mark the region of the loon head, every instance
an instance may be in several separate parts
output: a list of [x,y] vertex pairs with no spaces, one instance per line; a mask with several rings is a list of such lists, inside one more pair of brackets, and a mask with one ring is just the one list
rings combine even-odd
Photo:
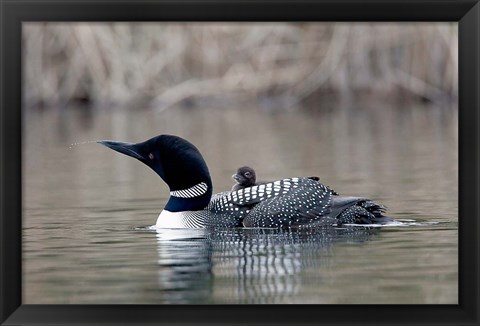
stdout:
[[212,184],[208,168],[199,150],[192,144],[186,140],[176,136],[170,135],[160,135],[139,143],[129,143],[104,140],[96,142],[121,153],[135,158],[148,166],[153,170],[166,182],[170,189],[170,198],[164,209],[173,212],[196,210],[200,210],[206,207],[210,201],[212,194]]
[[255,172],[252,168],[247,166],[243,166],[238,169],[236,174],[232,175],[232,178],[237,181],[238,184],[245,187],[250,187],[255,185],[256,181],[256,176]]

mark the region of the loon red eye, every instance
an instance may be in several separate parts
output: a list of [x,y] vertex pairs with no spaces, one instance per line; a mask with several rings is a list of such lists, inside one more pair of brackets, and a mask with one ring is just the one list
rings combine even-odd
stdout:
[[149,153],[149,155],[148,156],[151,161],[152,159],[153,161],[154,157],[153,153]]

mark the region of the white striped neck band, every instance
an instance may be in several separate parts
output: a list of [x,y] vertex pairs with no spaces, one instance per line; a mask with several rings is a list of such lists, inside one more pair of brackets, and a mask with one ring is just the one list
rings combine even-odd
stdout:
[[206,183],[203,182],[187,189],[171,191],[170,194],[171,196],[183,198],[191,198],[200,196],[206,193],[208,188]]

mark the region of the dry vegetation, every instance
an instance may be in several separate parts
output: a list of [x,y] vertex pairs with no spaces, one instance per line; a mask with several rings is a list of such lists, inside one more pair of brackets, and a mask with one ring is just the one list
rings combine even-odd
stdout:
[[457,95],[458,37],[456,24],[450,23],[383,24],[375,23],[254,23],[111,23],[26,23],[24,28],[24,103],[29,106],[52,106],[65,105],[74,101],[87,101],[96,105],[145,106],[163,109],[182,102],[208,98],[222,99],[237,98],[256,100],[278,96],[289,98],[291,103],[297,103],[312,95],[324,92],[356,94],[360,93],[384,96],[398,95],[433,101],[455,99]]

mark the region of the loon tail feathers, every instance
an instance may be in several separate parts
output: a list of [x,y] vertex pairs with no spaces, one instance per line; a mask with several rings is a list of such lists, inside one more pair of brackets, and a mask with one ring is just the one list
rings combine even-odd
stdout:
[[386,224],[393,220],[389,217],[382,214],[385,212],[385,207],[378,204],[368,199],[355,197],[333,197],[332,208],[332,212],[337,217],[339,225],[346,224]]

